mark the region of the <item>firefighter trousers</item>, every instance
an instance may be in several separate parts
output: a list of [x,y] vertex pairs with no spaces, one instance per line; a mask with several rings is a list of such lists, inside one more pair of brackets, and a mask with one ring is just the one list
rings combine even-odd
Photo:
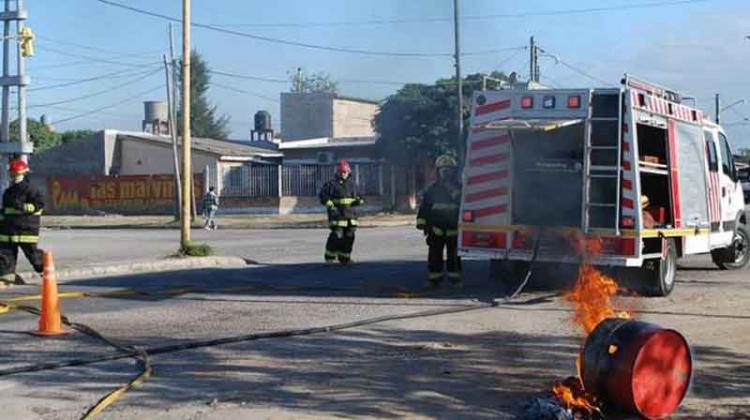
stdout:
[[[461,277],[461,261],[457,254],[457,235],[438,235],[432,232],[427,238],[429,250],[428,257],[429,280],[438,281],[445,275],[450,279],[454,281],[459,281]],[[444,250],[447,255],[444,262]]]
[[345,226],[332,226],[326,245],[325,255],[325,259],[327,262],[331,262],[337,259],[342,263],[347,263],[351,261],[351,255],[355,238],[356,226],[353,226],[350,222]]
[[18,249],[20,248],[36,272],[43,273],[43,250],[39,249],[35,243],[0,243],[0,280],[11,284],[17,280],[16,269],[18,254]]

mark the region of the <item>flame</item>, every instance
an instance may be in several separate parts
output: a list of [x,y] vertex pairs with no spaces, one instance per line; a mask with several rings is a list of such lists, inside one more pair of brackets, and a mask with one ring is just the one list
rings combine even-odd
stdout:
[[605,275],[591,265],[585,264],[579,270],[578,280],[573,290],[564,295],[565,300],[573,304],[575,308],[573,322],[581,327],[586,335],[590,334],[599,323],[607,318],[630,318],[630,313],[622,311],[616,311],[612,302],[612,297],[616,295],[619,289],[616,281]]
[[576,396],[572,387],[557,382],[553,387],[552,391],[556,398],[557,398],[564,404],[566,408],[583,411],[589,413],[598,412],[599,410],[593,402],[584,395],[580,395]]
[[[602,241],[594,239],[572,238],[574,246],[582,256],[584,261],[579,270],[576,286],[569,292],[563,298],[574,306],[573,322],[582,328],[587,337],[601,321],[608,318],[630,318],[630,313],[625,311],[616,311],[613,302],[613,297],[619,292],[619,287],[616,281],[596,269],[591,263],[593,257],[600,254],[602,249]],[[575,383],[558,383],[553,386],[553,394],[568,408],[590,414],[599,411],[594,398],[586,393],[581,380],[581,354],[576,361],[577,376]],[[613,345],[608,350],[611,355],[619,350]]]

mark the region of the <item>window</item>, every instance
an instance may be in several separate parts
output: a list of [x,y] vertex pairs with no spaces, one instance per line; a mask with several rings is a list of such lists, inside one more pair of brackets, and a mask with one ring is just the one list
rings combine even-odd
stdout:
[[723,133],[719,133],[721,146],[722,171],[733,180],[736,180],[736,173],[733,156],[730,149],[728,141]]
[[231,167],[229,170],[229,186],[232,188],[240,188],[242,181],[242,176],[241,167]]
[[707,156],[708,154],[709,172],[718,172],[718,165],[717,152],[715,143],[713,139],[713,134],[708,131],[704,131],[704,137],[706,142]]

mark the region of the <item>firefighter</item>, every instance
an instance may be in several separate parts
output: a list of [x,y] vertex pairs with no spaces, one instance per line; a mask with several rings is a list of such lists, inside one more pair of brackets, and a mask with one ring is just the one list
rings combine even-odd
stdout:
[[[424,232],[429,249],[428,258],[428,275],[429,285],[434,287],[440,284],[445,275],[455,287],[462,287],[461,272],[461,263],[457,253],[457,232],[461,194],[461,186],[457,179],[458,169],[456,159],[450,155],[442,155],[436,159],[437,181],[428,188],[424,194],[417,216],[417,228]],[[445,248],[447,253],[447,260],[444,265],[443,254]]]
[[23,284],[23,279],[16,275],[16,268],[18,249],[21,249],[37,273],[43,273],[43,251],[36,247],[39,239],[40,221],[44,205],[41,193],[31,185],[26,176],[29,171],[29,165],[21,159],[14,159],[10,163],[11,186],[6,189],[2,197],[2,220],[0,224],[0,287],[7,286],[11,284]]
[[337,259],[342,264],[349,264],[351,260],[351,254],[355,238],[355,232],[358,225],[356,207],[362,205],[364,201],[359,194],[357,185],[351,178],[351,167],[347,160],[340,160],[337,165],[335,177],[324,185],[319,195],[320,201],[327,209],[329,226],[331,231],[327,240],[324,258],[327,263],[333,263]]

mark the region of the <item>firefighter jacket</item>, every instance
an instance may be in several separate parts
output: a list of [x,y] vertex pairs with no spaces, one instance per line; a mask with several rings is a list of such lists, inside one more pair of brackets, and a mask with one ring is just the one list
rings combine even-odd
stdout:
[[456,236],[459,214],[461,195],[461,189],[460,185],[450,183],[436,182],[425,191],[417,216],[417,228],[423,230],[427,233],[439,236]]
[[20,182],[12,185],[4,192],[2,199],[3,206],[2,211],[2,219],[0,223],[0,243],[37,243],[39,239],[40,221],[44,205],[41,193],[30,185],[28,178]]
[[337,227],[356,226],[357,222],[357,216],[356,207],[360,205],[364,202],[359,194],[357,184],[350,178],[344,179],[337,174],[336,177],[325,184],[319,193],[320,203],[327,207],[329,223],[331,227]]

